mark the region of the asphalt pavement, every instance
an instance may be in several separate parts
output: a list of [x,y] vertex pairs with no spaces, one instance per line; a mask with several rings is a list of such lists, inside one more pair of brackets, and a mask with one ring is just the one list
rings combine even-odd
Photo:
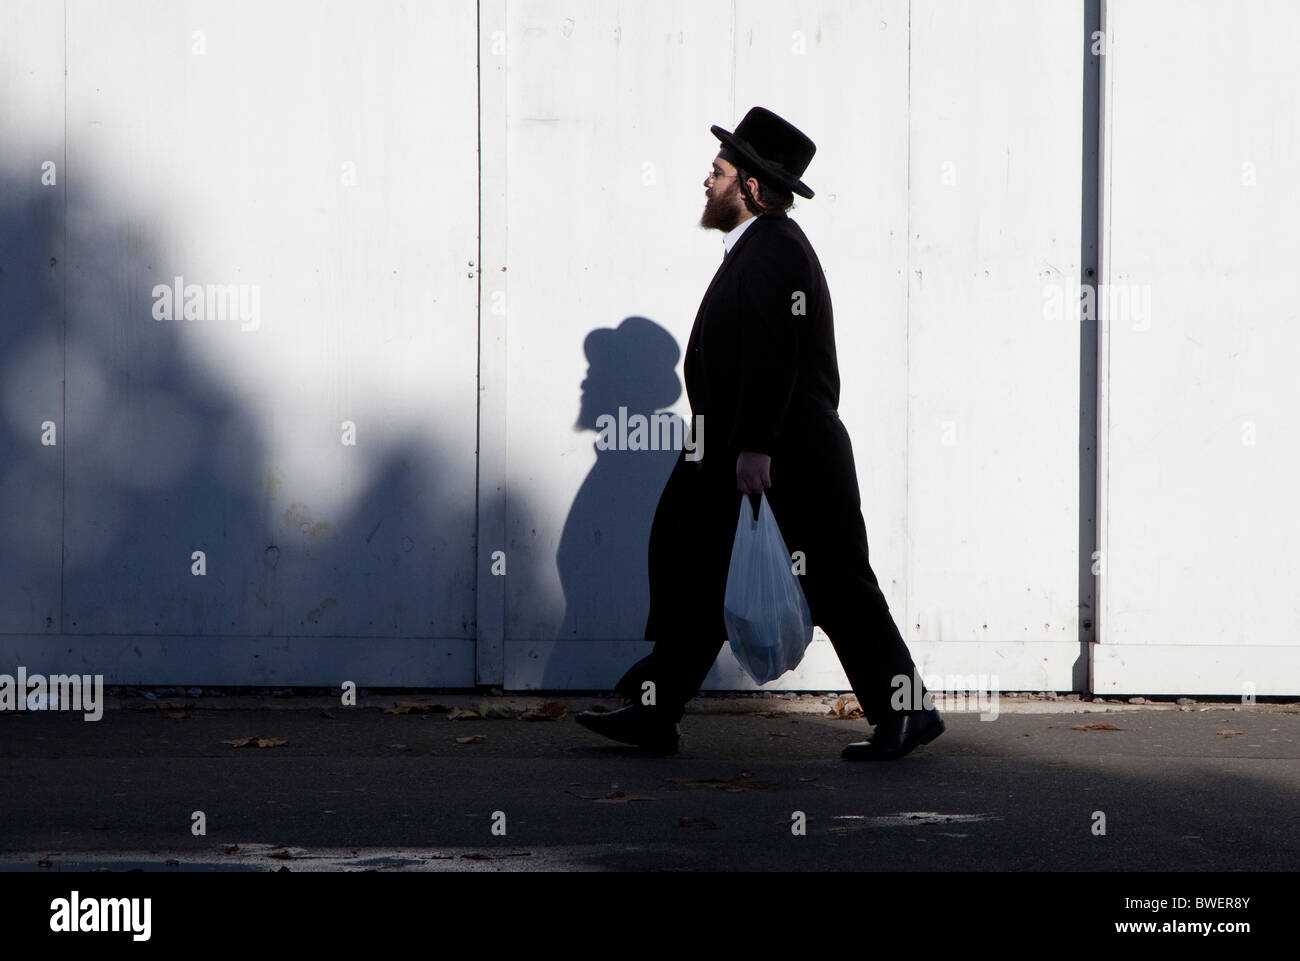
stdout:
[[678,756],[655,757],[608,742],[575,724],[574,714],[592,705],[619,706],[611,698],[568,694],[509,697],[426,693],[368,693],[354,707],[325,696],[186,696],[110,696],[98,722],[64,711],[0,711],[0,871],[126,870],[167,871],[585,871],[630,870],[699,871],[1291,871],[1300,860],[1300,704],[1137,704],[1000,696],[997,714],[948,711],[946,734],[894,764],[842,762],[842,745],[868,737],[871,728],[833,695],[702,696],[691,703]]

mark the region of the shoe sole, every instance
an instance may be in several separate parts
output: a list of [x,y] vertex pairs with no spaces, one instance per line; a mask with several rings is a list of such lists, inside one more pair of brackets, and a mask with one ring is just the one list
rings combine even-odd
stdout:
[[590,725],[588,720],[579,715],[575,718],[582,727],[610,740],[619,743],[637,747],[649,753],[656,754],[674,754],[679,752],[679,738],[675,738],[670,742],[648,741],[639,741],[615,736]]
[[851,757],[842,753],[842,759],[852,761],[888,761],[900,759],[908,754],[917,747],[930,743],[946,731],[946,726],[941,718],[937,724],[933,725],[913,744],[905,750],[874,753],[863,753],[855,757]]

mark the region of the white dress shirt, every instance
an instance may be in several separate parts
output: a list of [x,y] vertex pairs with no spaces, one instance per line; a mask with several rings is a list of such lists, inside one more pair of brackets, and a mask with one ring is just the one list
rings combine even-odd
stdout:
[[756,218],[752,214],[751,216],[726,234],[723,239],[724,245],[724,258],[731,250],[740,237],[749,226],[753,223]]

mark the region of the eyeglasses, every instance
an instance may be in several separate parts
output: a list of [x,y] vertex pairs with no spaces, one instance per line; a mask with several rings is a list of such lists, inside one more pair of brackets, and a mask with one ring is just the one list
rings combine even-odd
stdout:
[[736,176],[736,173],[728,174],[724,174],[716,168],[712,168],[706,179],[710,183]]

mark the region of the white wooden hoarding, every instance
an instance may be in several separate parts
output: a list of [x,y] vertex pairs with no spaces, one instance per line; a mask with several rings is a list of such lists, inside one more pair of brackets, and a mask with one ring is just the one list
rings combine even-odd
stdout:
[[907,372],[909,581],[905,638],[924,641],[922,672],[995,675],[1001,688],[1071,689],[1074,663],[1081,656],[1079,605],[1079,331],[1077,323],[1047,309],[1054,291],[1078,284],[1082,148],[1083,8],[1075,3],[1008,2],[968,4],[936,1],[912,4]]
[[[593,394],[603,372],[589,369],[581,346],[590,330],[648,317],[684,345],[698,300],[719,257],[718,240],[696,229],[705,169],[717,147],[708,124],[734,125],[750,106],[762,103],[796,122],[820,144],[807,178],[819,195],[793,212],[818,249],[835,299],[845,421],[854,438],[873,562],[901,627],[927,672],[1000,674],[1004,686],[1069,688],[1078,657],[1078,328],[1044,319],[1044,285],[1078,278],[1082,18],[1072,4],[997,3],[977,12],[952,4],[826,2],[787,7],[761,3],[664,5],[556,2],[510,6],[507,128],[509,201],[509,523],[511,547],[505,677],[509,686],[607,686],[644,648],[644,543],[666,466],[647,453],[594,454],[591,431],[574,433],[583,381]],[[834,688],[846,683],[828,643],[815,643],[803,668],[772,686]],[[707,686],[749,687],[725,650]],[[620,392],[610,390],[604,407],[615,411]]]
[[62,60],[64,17],[62,5],[33,0],[6,3],[0,37],[0,406],[0,531],[0,633],[42,639],[58,634],[60,610],[61,483],[64,447],[56,444],[63,419],[63,275],[67,268],[62,227],[64,213]]
[[[66,399],[59,440],[66,460],[59,646],[13,635],[8,644],[33,669],[55,657],[128,683],[469,684],[473,678],[473,597],[476,315],[477,135],[475,8],[473,3],[343,5],[70,1],[58,59],[44,61],[42,44],[11,53],[32,72],[58,78],[66,114]],[[63,154],[62,129],[47,147]]]
[[[1077,688],[1090,611],[1081,618],[1078,574],[1090,547],[1080,533],[1079,324],[1048,303],[1077,289],[1082,225],[1084,9],[1074,2],[895,0],[667,3],[550,0],[357,4],[4,2],[0,251],[5,255],[5,405],[3,643],[7,658],[46,670],[94,667],[125,683],[413,684],[604,688],[644,649],[645,541],[671,456],[594,449],[596,415],[664,409],[687,415],[679,353],[722,247],[697,225],[716,123],[731,127],[756,103],[788,116],[820,145],[806,178],[818,194],[793,212],[817,248],[834,295],[845,421],[854,440],[873,565],[924,674],[995,677],[1000,688]],[[1294,310],[1285,296],[1297,200],[1286,179],[1297,158],[1295,69],[1284,44],[1297,15],[1285,2],[1234,8],[1158,2],[1107,5],[1103,282],[1130,291],[1127,307],[1102,297],[1105,351],[1101,380],[1103,595],[1092,667],[1102,692],[1286,693],[1300,675],[1288,487],[1296,456],[1285,419],[1297,389],[1283,368]],[[157,294],[176,281],[236,297],[213,316],[156,315]],[[845,686],[829,644],[818,641],[800,671],[773,686],[828,689]],[[750,687],[725,650],[706,686]],[[58,424],[58,445],[38,443],[45,420]],[[44,161],[57,163],[58,184],[40,182]],[[238,310],[256,288],[256,317]]]
[[1155,1],[1106,4],[1106,187],[1103,206],[1104,297],[1098,297],[1108,349],[1103,353],[1101,426],[1107,469],[1100,480],[1107,510],[1100,517],[1104,550],[1104,601],[1094,667],[1098,691],[1245,695],[1294,694],[1300,685],[1300,562],[1290,548],[1300,534],[1293,493],[1300,454],[1292,412],[1300,406],[1300,384],[1290,370],[1298,312],[1289,288],[1298,249],[1294,236],[1300,208],[1294,173],[1300,160],[1300,75],[1290,42],[1300,24],[1300,7],[1268,0],[1239,5]]

